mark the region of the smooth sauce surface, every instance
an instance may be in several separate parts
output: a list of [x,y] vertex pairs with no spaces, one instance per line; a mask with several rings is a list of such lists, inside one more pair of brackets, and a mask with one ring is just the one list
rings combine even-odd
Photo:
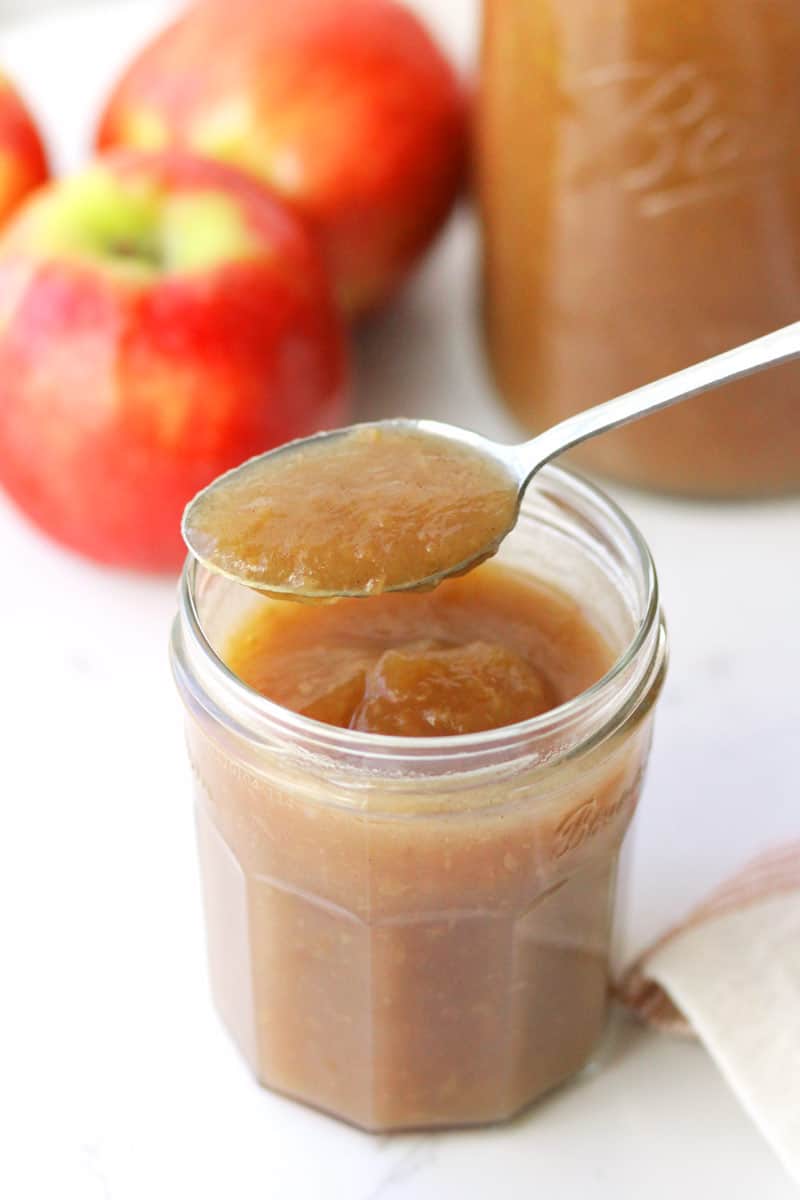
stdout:
[[471,560],[483,550],[493,552],[516,518],[517,486],[510,476],[487,456],[442,437],[400,429],[365,426],[344,437],[312,443],[303,449],[255,461],[200,496],[185,529],[193,551],[215,568],[254,587],[311,598],[328,593],[375,594],[421,580]]
[[408,736],[448,736],[480,731],[527,720],[571,698],[599,679],[610,667],[614,655],[573,598],[534,579],[491,562],[428,593],[390,594],[323,605],[298,605],[269,599],[233,634],[223,652],[226,663],[250,687],[287,708],[326,723],[376,734]]

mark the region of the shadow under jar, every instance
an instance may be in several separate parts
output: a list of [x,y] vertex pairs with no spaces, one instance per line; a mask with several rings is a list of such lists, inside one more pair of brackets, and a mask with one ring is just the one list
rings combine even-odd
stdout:
[[261,1083],[371,1130],[474,1124],[506,1118],[586,1065],[604,1027],[607,1006],[608,944],[619,847],[636,805],[650,744],[653,709],[665,671],[665,638],[651,558],[636,529],[603,494],[563,470],[548,466],[526,496],[519,524],[500,549],[499,562],[567,594],[618,657],[601,681],[556,709],[517,725],[456,737],[397,738],[327,726],[282,708],[248,688],[222,664],[225,643],[263,598],[191,563],[186,567],[172,644],[173,670],[187,711],[188,748],[193,768],[212,991],[222,1018]]
[[[579,410],[792,322],[800,316],[800,6],[789,0],[484,0],[482,71],[478,110],[479,180],[484,242],[484,317],[490,361],[498,387],[523,424],[538,431]],[[773,494],[800,489],[800,364],[775,369],[588,443],[573,455],[580,463],[631,483],[684,494],[719,496]]]

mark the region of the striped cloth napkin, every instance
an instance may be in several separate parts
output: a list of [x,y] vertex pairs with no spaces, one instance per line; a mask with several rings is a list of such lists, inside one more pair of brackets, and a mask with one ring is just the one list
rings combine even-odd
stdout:
[[758,856],[648,949],[625,973],[617,990],[622,1003],[640,1019],[662,1030],[699,1037],[738,1097],[790,1173],[800,1183],[800,844],[799,840]]

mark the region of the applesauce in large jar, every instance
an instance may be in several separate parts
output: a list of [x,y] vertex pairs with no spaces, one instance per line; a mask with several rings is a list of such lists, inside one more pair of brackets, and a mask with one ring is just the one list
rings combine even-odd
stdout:
[[[484,243],[484,315],[489,356],[498,387],[525,426],[537,431],[581,410],[800,318],[800,5],[791,0],[485,0],[478,130],[479,181]],[[575,452],[576,461],[629,482],[687,494],[736,495],[779,493],[800,487],[800,366],[795,362],[591,441]]]
[[518,523],[489,563],[428,593],[372,596],[324,605],[300,605],[258,594],[192,562],[186,567],[172,645],[173,667],[187,711],[187,739],[193,771],[212,992],[220,1015],[256,1076],[264,1084],[371,1130],[481,1123],[508,1117],[585,1066],[603,1032],[608,1002],[608,952],[618,853],[639,796],[665,664],[665,645],[652,562],[634,527],[599,492],[564,472],[548,466],[526,494]]

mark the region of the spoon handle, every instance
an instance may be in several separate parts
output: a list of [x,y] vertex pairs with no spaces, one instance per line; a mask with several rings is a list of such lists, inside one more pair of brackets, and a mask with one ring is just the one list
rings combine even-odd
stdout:
[[800,357],[800,320],[778,330],[648,384],[601,404],[575,414],[518,447],[518,464],[526,482],[539,467],[557,455],[597,434],[608,431],[691,397],[713,389],[729,381],[755,373],[767,367]]

